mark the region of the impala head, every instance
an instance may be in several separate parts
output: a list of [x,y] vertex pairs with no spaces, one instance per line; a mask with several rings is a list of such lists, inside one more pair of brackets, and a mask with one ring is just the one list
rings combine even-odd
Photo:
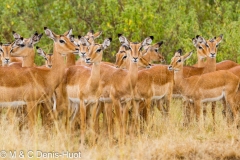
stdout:
[[2,63],[2,66],[5,66],[9,64],[10,63],[10,59],[11,55],[10,57],[11,44],[2,44],[1,42],[0,47],[0,55]]
[[[79,39],[79,50],[80,48],[79,55],[80,57],[85,59],[88,53],[89,53],[89,49],[91,44],[85,37],[78,37]],[[94,41],[91,42],[94,43]]]
[[46,54],[42,49],[37,46],[36,48],[37,50],[38,55],[44,58],[45,59],[45,63],[47,68],[52,68],[52,55],[54,54]]
[[46,27],[44,27],[45,33],[48,37],[54,41],[54,46],[56,51],[60,54],[64,56],[71,53],[76,54],[80,53],[79,52],[79,48],[72,42],[74,41],[72,35],[71,37],[72,33],[72,29],[71,29],[63,34],[64,35],[58,35],[56,34]]
[[[131,58],[130,53],[128,51],[130,50],[126,50],[122,49],[124,50],[120,50],[119,51],[116,55],[116,68],[118,68],[125,69],[129,67]],[[141,67],[145,68],[149,68],[151,67],[151,63],[150,65],[147,60],[146,61],[143,57],[139,57],[138,66]],[[120,49],[123,47],[121,45]],[[123,48],[125,48],[124,46]]]
[[207,40],[207,41],[202,37],[198,35],[197,34],[196,38],[193,38],[193,43],[194,45],[197,49],[197,53],[199,57],[203,58],[207,57],[207,56],[211,58],[215,58],[217,53],[217,48],[222,40],[223,36],[224,35],[220,35],[217,39],[216,37],[210,40]]
[[120,34],[118,35],[119,39],[119,40],[122,45],[123,46],[129,49],[130,49],[131,57],[132,62],[137,63],[139,60],[139,58],[142,54],[142,49],[147,46],[151,44],[153,39],[153,36],[148,37],[143,41],[140,43],[133,43],[127,40],[127,38]]
[[169,66],[168,67],[169,71],[170,70],[178,71],[183,69],[183,67],[184,61],[191,57],[192,53],[193,53],[192,51],[184,55],[182,55],[182,50],[180,49],[176,52],[175,53],[175,54],[173,58],[172,57],[171,62]]
[[213,39],[207,41],[208,49],[209,47],[209,52],[208,56],[212,58],[216,57],[217,53],[217,49],[219,45],[223,38],[223,37],[222,33],[220,36],[216,38],[215,36]]
[[95,33],[93,32],[95,31],[91,30],[83,37],[87,39],[85,40],[87,40],[91,43],[94,43],[94,40],[101,36],[102,32],[103,31],[100,31]]
[[150,45],[147,47],[146,48],[143,52],[143,56],[147,54],[151,55],[150,56],[151,61],[160,62],[165,62],[165,60],[164,56],[160,53],[159,54],[159,49],[160,47],[163,43],[163,41],[161,41],[155,44],[151,45]]
[[98,63],[101,62],[102,58],[103,50],[105,50],[109,45],[110,47],[110,44],[112,40],[112,38],[107,38],[107,40],[106,38],[102,44],[96,44],[93,42],[89,47],[89,52],[85,60],[86,63],[90,64],[94,63]]
[[13,31],[13,37],[15,38],[15,42],[12,43],[11,47],[12,47],[10,52],[11,56],[16,57],[23,57],[30,56],[28,55],[34,52],[33,46],[35,46],[33,45],[39,42],[43,34],[39,34],[36,32],[29,38],[24,38],[20,36],[20,35]]

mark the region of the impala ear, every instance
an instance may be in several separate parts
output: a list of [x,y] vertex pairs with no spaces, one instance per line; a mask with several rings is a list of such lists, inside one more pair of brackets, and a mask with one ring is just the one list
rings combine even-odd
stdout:
[[2,51],[3,53],[2,46],[2,42],[0,42],[0,56],[2,56]]
[[217,47],[219,44],[219,42],[220,44],[223,38],[223,34],[220,35],[220,36],[216,38],[217,43]]
[[175,53],[174,57],[175,56],[181,56],[182,54],[182,49],[178,49]]
[[110,44],[112,40],[112,38],[109,38],[105,39],[102,45],[103,47],[103,49],[105,49],[110,46]]
[[78,40],[81,42],[79,43],[83,45],[90,46],[91,45],[89,41],[84,37],[82,37]]
[[57,35],[49,29],[46,27],[44,27],[45,34],[51,39],[55,41],[56,41]]
[[130,43],[127,39],[126,37],[121,34],[118,34],[119,40],[123,47],[124,45],[126,48],[130,48]]
[[126,37],[121,34],[118,34],[118,37],[121,44],[130,44]]
[[15,39],[17,40],[13,42],[12,45],[13,46],[17,45],[21,45],[24,44],[23,37],[18,38],[20,39]]
[[72,35],[72,29],[70,29],[71,30],[64,32],[66,33],[62,34],[70,39]]
[[197,38],[197,42],[202,43],[208,43],[206,41],[203,37],[199,36]]
[[193,38],[192,41],[194,46],[197,47],[198,40],[196,39],[198,38]]
[[101,36],[102,32],[103,31],[98,31],[100,32],[95,32],[97,33],[93,34],[94,39],[99,38]]
[[159,47],[163,44],[163,41],[161,41],[157,43]]
[[184,55],[183,54],[183,59],[184,61],[188,59],[192,56],[193,52],[194,51],[192,51],[188,53]]
[[94,32],[95,31],[91,30],[85,35],[88,37],[92,37]]
[[46,55],[44,51],[40,48],[38,46],[36,47],[38,55],[46,59]]
[[21,38],[21,36],[14,31],[12,31],[13,36],[15,40]]
[[163,43],[163,41],[161,41],[153,45],[152,46],[151,48],[155,49],[159,49],[160,47]]
[[39,42],[43,34],[38,35],[38,34],[36,31],[35,33],[30,39],[29,47],[30,46],[31,47],[35,44]]
[[154,37],[153,36],[149,36],[151,37],[147,37],[142,43],[142,46],[146,46],[151,44],[153,40]]

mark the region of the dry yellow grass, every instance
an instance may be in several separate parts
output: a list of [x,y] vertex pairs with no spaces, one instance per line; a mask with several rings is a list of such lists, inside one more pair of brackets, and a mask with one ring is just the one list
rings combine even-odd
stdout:
[[[81,159],[97,159],[101,160],[110,159],[123,159],[121,160],[132,159],[142,160],[151,159],[229,159],[240,159],[240,131],[227,126],[225,121],[222,116],[221,112],[222,108],[219,102],[216,111],[216,129],[213,133],[212,126],[212,122],[209,106],[207,118],[205,122],[205,129],[200,131],[196,125],[192,125],[187,128],[182,126],[182,118],[181,101],[172,101],[169,120],[167,121],[162,117],[158,110],[156,110],[153,119],[153,127],[149,128],[143,133],[138,136],[130,138],[130,136],[126,136],[126,143],[122,145],[115,141],[112,145],[110,145],[106,135],[102,131],[95,146],[88,144],[81,148],[79,144],[79,136],[75,135],[68,135],[63,129],[59,129],[59,131],[46,131],[40,127],[37,130],[36,136],[32,135],[26,130],[19,133],[16,126],[9,125],[4,115],[1,116],[1,123],[0,140],[1,150],[7,151],[7,153],[11,150],[24,151],[25,155],[25,159],[27,159],[27,152],[31,149],[34,153],[38,150],[46,152],[57,152],[62,153],[63,151],[76,152],[81,151]],[[65,157],[61,157],[58,159],[68,159],[66,156]],[[42,157],[41,159],[51,159]],[[37,159],[35,154],[35,159]],[[10,159],[9,157],[5,159]]]

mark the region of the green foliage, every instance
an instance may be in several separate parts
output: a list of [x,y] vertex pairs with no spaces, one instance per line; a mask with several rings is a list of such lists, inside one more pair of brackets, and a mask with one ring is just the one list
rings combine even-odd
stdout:
[[[108,61],[115,61],[114,54],[118,51],[119,43],[117,36],[118,32],[124,34],[130,41],[139,42],[148,36],[154,35],[154,42],[165,41],[161,50],[168,61],[168,63],[175,50],[181,48],[186,52],[196,49],[192,44],[192,38],[197,35],[201,35],[207,39],[210,39],[221,34],[225,36],[218,53],[218,61],[229,59],[236,61],[240,61],[239,52],[240,54],[240,43],[239,39],[240,25],[240,3],[236,0],[204,0],[200,1],[192,0],[187,1],[183,0],[161,0],[117,0],[95,0],[67,1],[55,0],[51,1],[43,0],[26,0],[22,1],[10,0],[1,0],[0,12],[1,16],[0,27],[1,27],[0,42],[13,42],[12,31],[15,31],[26,38],[30,37],[35,31],[42,32],[45,25],[57,33],[62,33],[73,27],[74,35],[84,35],[90,30],[98,31],[102,30],[103,34],[98,41],[100,44],[106,37],[112,37],[113,41],[109,49],[105,52],[104,59]],[[44,36],[41,41],[37,45],[42,47],[48,52],[52,52],[52,42]],[[187,63],[192,64],[196,62],[196,55]],[[36,56],[36,63],[40,64],[42,59]]]

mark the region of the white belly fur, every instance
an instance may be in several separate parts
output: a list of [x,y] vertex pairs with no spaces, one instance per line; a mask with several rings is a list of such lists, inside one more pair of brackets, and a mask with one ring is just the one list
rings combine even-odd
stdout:
[[69,97],[70,102],[80,104],[80,99],[78,98],[73,98]]
[[28,104],[27,103],[23,101],[15,101],[11,102],[0,102],[0,107],[19,107],[20,106]]
[[161,95],[163,96],[153,96],[151,100],[158,100],[162,99],[165,95]]
[[221,95],[217,97],[209,98],[204,99],[200,102],[212,102],[221,100],[225,95],[225,94],[224,90]]

